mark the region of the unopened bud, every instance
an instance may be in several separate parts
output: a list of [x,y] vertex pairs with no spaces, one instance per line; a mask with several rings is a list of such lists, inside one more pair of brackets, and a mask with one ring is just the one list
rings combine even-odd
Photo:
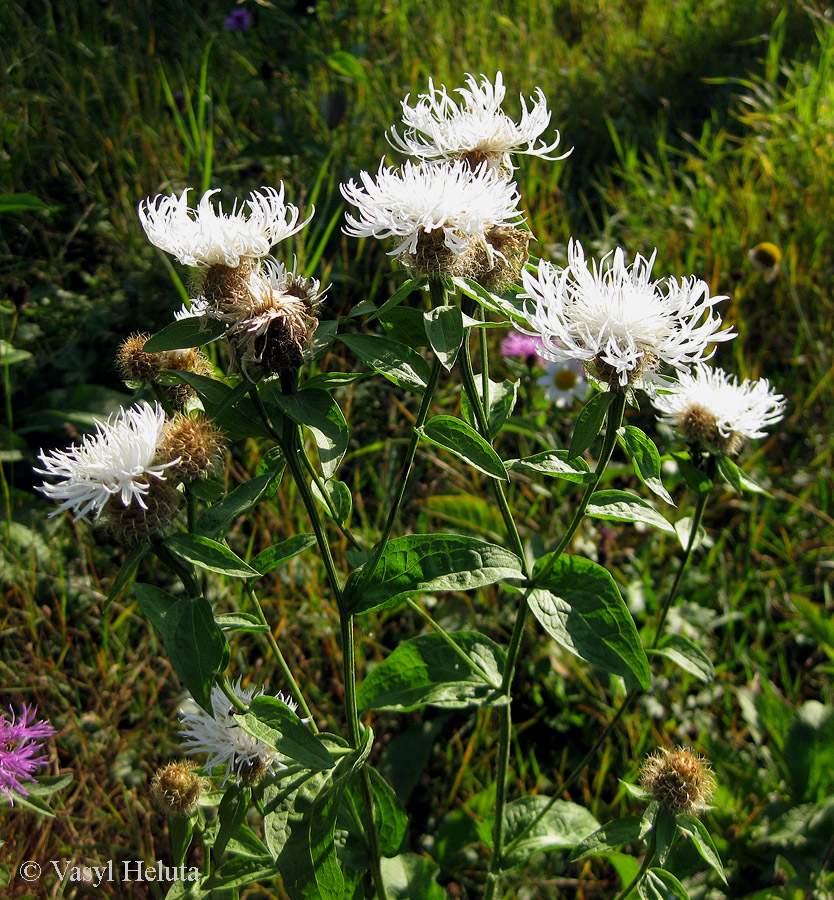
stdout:
[[196,774],[197,765],[189,761],[181,761],[167,764],[156,771],[151,780],[149,791],[150,802],[156,811],[170,818],[188,817],[196,808],[199,800],[206,790],[206,780]]
[[713,796],[715,785],[715,779],[707,761],[688,748],[678,747],[671,751],[661,748],[644,762],[641,773],[641,786],[649,792],[660,808],[673,814],[696,812],[706,808]]

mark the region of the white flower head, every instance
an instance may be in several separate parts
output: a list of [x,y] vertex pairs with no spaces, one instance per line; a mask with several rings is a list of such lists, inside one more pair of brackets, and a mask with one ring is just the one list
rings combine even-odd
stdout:
[[765,436],[765,428],[782,420],[786,406],[785,398],[773,390],[766,379],[740,381],[723,370],[699,363],[690,371],[679,373],[677,385],[669,393],[659,394],[651,400],[661,415],[661,421],[672,426],[690,442],[709,444],[725,454],[737,454],[745,438],[757,439]]
[[[244,730],[235,716],[236,711],[220,687],[215,684],[211,690],[212,716],[192,702],[180,708],[180,713],[185,752],[189,755],[206,754],[205,770],[209,772],[218,765],[226,768],[224,784],[232,773],[244,779],[252,773],[261,773],[281,767],[281,755],[273,748]],[[248,707],[254,698],[263,694],[263,690],[255,687],[243,688],[239,679],[236,684],[231,685],[233,694]],[[275,697],[295,713],[298,705],[280,692]]]
[[522,153],[548,159],[559,144],[558,131],[551,145],[538,140],[549,125],[551,116],[543,93],[539,87],[528,103],[521,94],[522,120],[516,124],[501,108],[506,92],[500,70],[493,84],[486,75],[481,75],[480,84],[471,74],[467,76],[466,87],[454,90],[462,99],[457,103],[442,85],[437,89],[430,78],[428,93],[420,94],[414,107],[410,105],[408,96],[401,102],[405,131],[401,137],[395,126],[391,130],[389,140],[392,145],[406,154],[426,161],[467,158],[474,169],[485,159],[492,168],[513,172],[510,153]]
[[536,273],[523,272],[525,315],[529,329],[518,330],[541,337],[544,356],[553,360],[580,359],[592,377],[610,387],[642,387],[650,391],[663,380],[657,372],[664,364],[680,371],[712,355],[708,345],[736,337],[730,329],[719,331],[722,321],[712,308],[726,297],[711,297],[707,283],[697,278],[652,280],[651,273],[657,251],[648,260],[639,255],[627,266],[621,248],[609,254],[598,264],[587,265],[580,243],[571,239],[568,246],[568,266],[561,269],[541,260]]
[[586,378],[583,365],[575,359],[558,362],[552,361],[546,364],[544,368],[545,373],[537,378],[537,384],[543,388],[546,399],[559,408],[565,408],[571,406],[575,400],[583,400],[591,388]]
[[138,211],[139,218],[151,243],[174,256],[184,265],[198,267],[221,265],[233,268],[239,266],[243,261],[265,257],[274,245],[299,231],[311,220],[313,213],[300,222],[300,212],[294,205],[284,203],[284,186],[277,189],[266,187],[252,193],[239,210],[235,202],[231,214],[224,213],[220,204],[215,208],[210,199],[219,189],[207,190],[195,210],[188,206],[188,188],[179,197],[159,195],[140,204]]
[[73,445],[66,451],[53,451],[39,455],[44,468],[34,470],[39,474],[59,479],[56,483],[46,482],[37,489],[52,499],[62,503],[52,516],[66,509],[71,509],[76,519],[85,519],[91,511],[96,519],[111,497],[118,497],[125,509],[134,501],[143,509],[147,508],[144,499],[151,488],[151,479],[165,480],[164,469],[176,464],[178,459],[155,464],[154,459],[166,425],[165,414],[160,405],[143,402],[116,414],[105,422],[97,421],[95,433],[84,436],[80,445]]
[[522,219],[518,206],[521,198],[515,184],[501,177],[484,164],[474,171],[461,161],[436,165],[407,163],[398,171],[384,165],[383,160],[375,178],[365,171],[360,174],[361,186],[352,180],[340,187],[344,197],[358,208],[358,216],[346,214],[345,234],[357,237],[395,238],[399,242],[388,255],[405,258],[404,262],[412,262],[420,243],[424,248],[432,246],[447,253],[454,262],[477,243],[491,259],[494,252],[483,237],[491,227],[511,224]]
[[205,316],[209,310],[209,301],[202,297],[191,298],[188,305],[184,304],[181,308],[174,313],[174,320],[179,321],[190,318],[199,318]]

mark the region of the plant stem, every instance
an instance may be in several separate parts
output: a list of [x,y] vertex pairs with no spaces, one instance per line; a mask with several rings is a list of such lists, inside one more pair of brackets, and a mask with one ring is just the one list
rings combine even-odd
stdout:
[[244,586],[257,618],[266,627],[267,640],[279,667],[285,679],[305,718],[309,719],[311,728],[314,732],[318,732],[318,727],[300,688],[277,643],[264,613],[258,597],[251,584],[247,581]]
[[656,840],[654,831],[652,830],[649,839],[644,858],[637,873],[629,884],[622,890],[618,894],[614,900],[625,900],[643,878],[653,863],[655,856]]

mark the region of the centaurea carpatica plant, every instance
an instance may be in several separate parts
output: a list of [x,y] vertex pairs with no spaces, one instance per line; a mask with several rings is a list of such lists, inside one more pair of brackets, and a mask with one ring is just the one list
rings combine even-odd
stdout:
[[[139,215],[151,241],[199,272],[194,299],[166,328],[129,353],[160,405],[137,405],[66,453],[43,454],[44,492],[78,515],[123,519],[129,510],[134,529],[111,532],[131,545],[114,590],[124,590],[143,557],[153,555],[182,582],[175,590],[139,582],[133,589],[144,617],[160,632],[174,669],[194,702],[180,714],[186,752],[204,760],[202,776],[181,762],[153,777],[153,804],[173,821],[175,862],[181,863],[193,839],[202,841],[203,872],[188,894],[195,898],[279,879],[290,899],[442,898],[431,842],[411,832],[405,804],[375,766],[380,715],[448,708],[470,716],[489,709],[496,727],[490,814],[477,823],[478,863],[454,874],[472,897],[505,897],[508,874],[547,850],[587,857],[646,841],[641,865],[621,892],[684,888],[668,867],[673,840],[690,840],[719,879],[724,874],[706,827],[690,814],[706,802],[692,787],[693,804],[665,808],[661,797],[684,796],[702,764],[693,751],[658,752],[634,794],[650,802],[646,814],[601,825],[584,805],[567,799],[625,713],[653,683],[649,652],[710,680],[712,664],[695,642],[663,630],[702,527],[707,498],[718,471],[737,489],[752,485],[728,457],[731,436],[761,437],[785,407],[769,390],[708,373],[702,362],[734,335],[717,312],[721,299],[700,278],[653,275],[656,257],[616,250],[599,261],[587,261],[578,240],[567,247],[567,267],[527,259],[531,244],[518,187],[511,179],[514,152],[550,157],[559,139],[545,136],[551,118],[540,90],[515,124],[501,108],[504,91],[501,75],[468,79],[459,103],[432,85],[413,107],[403,101],[404,133],[392,129],[392,144],[414,157],[396,168],[385,163],[341,187],[350,206],[343,229],[349,237],[383,240],[403,280],[389,299],[368,298],[341,318],[320,322],[321,283],[269,254],[310,220],[284,201],[284,188],[265,188],[226,216],[207,193],[192,210],[186,194],[144,201]],[[614,709],[585,756],[563,781],[528,796],[511,796],[516,673],[532,627],[610,679],[602,699]],[[317,553],[337,615],[342,655],[343,717],[323,732],[287,664],[259,592],[263,577],[300,553]],[[373,532],[352,522],[354,491],[339,475],[352,435],[340,401],[345,385],[358,378],[385,378],[414,408],[399,437],[401,457]],[[575,538],[588,519],[632,524],[681,536],[680,560],[672,584],[662,589],[659,617],[635,621],[611,572],[578,550]],[[417,455],[426,452],[475,482],[500,516],[502,536],[488,541],[471,529],[413,532],[401,516]],[[310,528],[242,559],[225,540],[230,523],[271,498],[287,477]],[[513,328],[513,345],[555,367],[534,424],[513,417],[519,382],[491,378],[492,328]],[[651,437],[626,419],[644,390],[686,443],[666,456],[696,501],[691,516],[678,509],[661,478],[661,454]],[[489,589],[512,622],[506,639],[481,606],[477,629],[453,629],[427,608],[426,597]],[[369,672],[359,662],[365,616],[392,615],[406,606],[425,624],[417,633],[404,635]],[[212,476],[223,448],[221,435],[265,445],[260,472],[226,494]],[[262,633],[275,662],[255,679],[232,662],[228,633]],[[527,526],[531,496],[570,499],[570,514],[554,533],[532,534]],[[226,374],[173,365],[168,354],[222,340],[229,366]],[[205,594],[215,572],[241,585],[233,611],[223,613]],[[607,466],[616,452],[632,464],[637,491],[611,488]],[[171,516],[146,522],[151,492],[159,484],[174,495]],[[317,371],[328,347],[355,370],[348,374]],[[163,389],[176,381],[195,392],[175,409]],[[687,430],[694,394],[701,400],[701,432]],[[537,481],[536,493],[515,490],[520,479]]]

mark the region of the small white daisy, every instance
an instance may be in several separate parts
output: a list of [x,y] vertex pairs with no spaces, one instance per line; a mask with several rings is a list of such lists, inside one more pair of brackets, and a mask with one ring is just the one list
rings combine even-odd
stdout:
[[144,402],[124,410],[106,421],[96,423],[96,432],[84,436],[80,445],[73,445],[66,451],[53,451],[39,455],[44,467],[33,471],[60,480],[55,483],[46,482],[37,489],[53,500],[62,502],[52,516],[66,509],[71,509],[76,519],[85,519],[92,511],[96,519],[111,497],[118,496],[123,507],[127,508],[134,499],[141,508],[147,509],[144,499],[151,487],[151,477],[165,481],[164,470],[180,460],[153,463],[165,428],[165,413],[160,405]]
[[500,108],[506,92],[500,70],[493,83],[483,74],[479,84],[471,74],[466,77],[467,87],[454,90],[462,99],[459,104],[447,92],[445,86],[436,89],[430,78],[428,92],[420,95],[413,107],[408,104],[408,96],[401,102],[406,129],[401,137],[395,127],[391,129],[389,140],[392,145],[406,154],[425,160],[436,160],[466,158],[475,169],[485,159],[492,168],[513,171],[510,153],[522,153],[548,159],[559,143],[558,131],[552,144],[547,144],[538,140],[550,123],[551,116],[543,93],[539,87],[530,101],[530,109],[524,97],[520,95],[522,110],[521,122],[516,123]]
[[445,249],[454,260],[462,256],[476,241],[490,257],[494,251],[484,240],[485,232],[493,226],[508,225],[522,218],[518,207],[520,196],[515,184],[501,177],[484,165],[474,171],[461,161],[436,165],[407,163],[398,171],[384,166],[384,160],[375,178],[365,171],[360,174],[361,186],[352,180],[340,187],[344,197],[358,208],[358,216],[346,215],[345,234],[356,237],[397,238],[399,242],[389,255],[405,258],[406,263],[413,262],[421,240],[424,248],[435,245],[435,239],[439,240],[438,250]]
[[555,361],[581,359],[591,376],[610,387],[642,387],[651,391],[661,379],[657,372],[664,363],[679,371],[710,356],[709,344],[736,337],[729,328],[719,332],[722,322],[712,307],[726,297],[710,297],[708,285],[698,278],[651,280],[656,251],[648,260],[638,255],[629,267],[620,248],[589,266],[578,241],[569,241],[567,268],[557,268],[547,261],[540,261],[536,275],[523,271],[526,329],[517,325],[522,332],[541,337],[544,356]]
[[[192,702],[180,709],[180,713],[185,752],[189,755],[206,754],[205,770],[209,772],[218,765],[226,768],[225,782],[233,774],[246,779],[253,775],[263,775],[281,765],[281,756],[276,750],[244,730],[235,716],[235,711],[220,686],[214,685],[211,691],[212,716]],[[263,690],[255,687],[243,688],[240,680],[231,686],[232,692],[247,708],[254,698],[263,695]],[[295,713],[298,705],[280,692],[275,697]]]
[[153,199],[147,199],[139,206],[138,214],[150,243],[173,255],[184,265],[198,267],[221,265],[234,268],[245,260],[265,257],[274,245],[299,231],[311,220],[313,213],[304,221],[300,221],[300,212],[294,205],[284,203],[284,188],[282,184],[278,190],[268,187],[252,192],[245,204],[248,208],[248,216],[235,202],[231,214],[225,214],[219,204],[215,210],[210,198],[220,189],[207,190],[195,210],[188,207],[188,188],[179,197],[159,195]]
[[671,393],[657,395],[651,402],[661,414],[660,420],[676,428],[689,442],[709,444],[723,453],[734,454],[740,450],[745,438],[757,439],[765,436],[765,428],[782,420],[786,406],[785,398],[771,389],[769,382],[765,379],[738,381],[737,377],[700,363],[690,371],[680,373]]
[[537,378],[537,384],[543,387],[546,399],[559,408],[565,408],[572,405],[576,399],[583,400],[591,388],[585,377],[584,367],[576,360],[567,360],[560,362],[551,361],[544,366],[545,374]]

